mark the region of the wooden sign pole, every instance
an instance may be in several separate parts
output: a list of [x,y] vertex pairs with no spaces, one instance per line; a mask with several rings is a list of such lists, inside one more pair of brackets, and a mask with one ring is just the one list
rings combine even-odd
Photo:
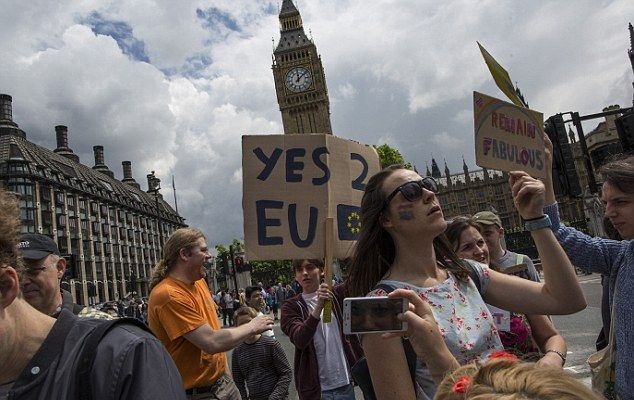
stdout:
[[[334,249],[334,220],[331,216],[325,219],[325,250],[324,255],[325,277],[325,281],[328,285],[329,288],[332,292],[332,275],[333,273],[332,268]],[[332,310],[332,300],[327,300],[324,306],[322,320],[325,324],[331,322]]]

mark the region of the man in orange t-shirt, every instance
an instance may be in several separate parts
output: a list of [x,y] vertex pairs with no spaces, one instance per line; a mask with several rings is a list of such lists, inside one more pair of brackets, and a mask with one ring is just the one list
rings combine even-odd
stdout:
[[240,394],[231,377],[225,352],[233,348],[251,336],[273,328],[273,318],[265,316],[257,317],[248,323],[235,328],[221,329],[217,314],[217,307],[204,280],[206,273],[203,264],[211,258],[203,233],[197,229],[183,228],[174,232],[167,241],[163,249],[163,257],[154,269],[150,289],[148,316],[149,326],[171,355],[181,374],[188,398],[193,399],[233,399],[240,400]]

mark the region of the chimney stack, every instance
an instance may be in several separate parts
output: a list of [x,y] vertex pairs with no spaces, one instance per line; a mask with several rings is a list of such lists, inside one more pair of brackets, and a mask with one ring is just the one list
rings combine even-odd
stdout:
[[13,135],[21,137],[26,138],[25,132],[21,130],[15,122],[13,122],[12,115],[12,97],[7,94],[0,94],[0,136],[7,135]]
[[4,121],[13,122],[12,117],[12,96],[5,94],[0,94],[0,121]]
[[135,180],[132,176],[132,172],[131,163],[130,161],[123,161],[122,164],[124,177],[122,181],[124,183],[137,188],[138,189],[140,189],[140,186]]
[[93,150],[94,154],[95,164],[93,167],[93,169],[113,178],[114,178],[114,173],[108,169],[104,162],[104,147],[100,145],[95,145],[97,146],[93,146]]
[[63,125],[56,125],[55,128],[56,134],[57,148],[53,150],[56,153],[67,158],[79,163],[79,156],[73,153],[72,149],[68,148],[68,130],[67,126]]
[[68,130],[67,126],[61,125],[60,125],[55,126],[55,127],[57,146],[58,149],[68,149],[68,139],[67,134]]

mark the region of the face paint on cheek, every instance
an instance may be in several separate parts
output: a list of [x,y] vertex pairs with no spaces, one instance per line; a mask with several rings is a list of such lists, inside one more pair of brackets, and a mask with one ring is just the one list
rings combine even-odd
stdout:
[[412,220],[414,217],[412,211],[408,210],[403,210],[405,211],[399,211],[398,213],[399,219],[404,220]]

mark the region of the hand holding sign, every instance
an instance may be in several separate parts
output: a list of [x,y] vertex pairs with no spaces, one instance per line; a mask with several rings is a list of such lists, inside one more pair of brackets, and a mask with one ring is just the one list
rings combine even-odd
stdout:
[[545,187],[543,182],[530,176],[526,172],[520,171],[514,171],[510,173],[509,180],[514,203],[522,218],[526,220],[538,218],[543,215],[543,209],[545,202]]

